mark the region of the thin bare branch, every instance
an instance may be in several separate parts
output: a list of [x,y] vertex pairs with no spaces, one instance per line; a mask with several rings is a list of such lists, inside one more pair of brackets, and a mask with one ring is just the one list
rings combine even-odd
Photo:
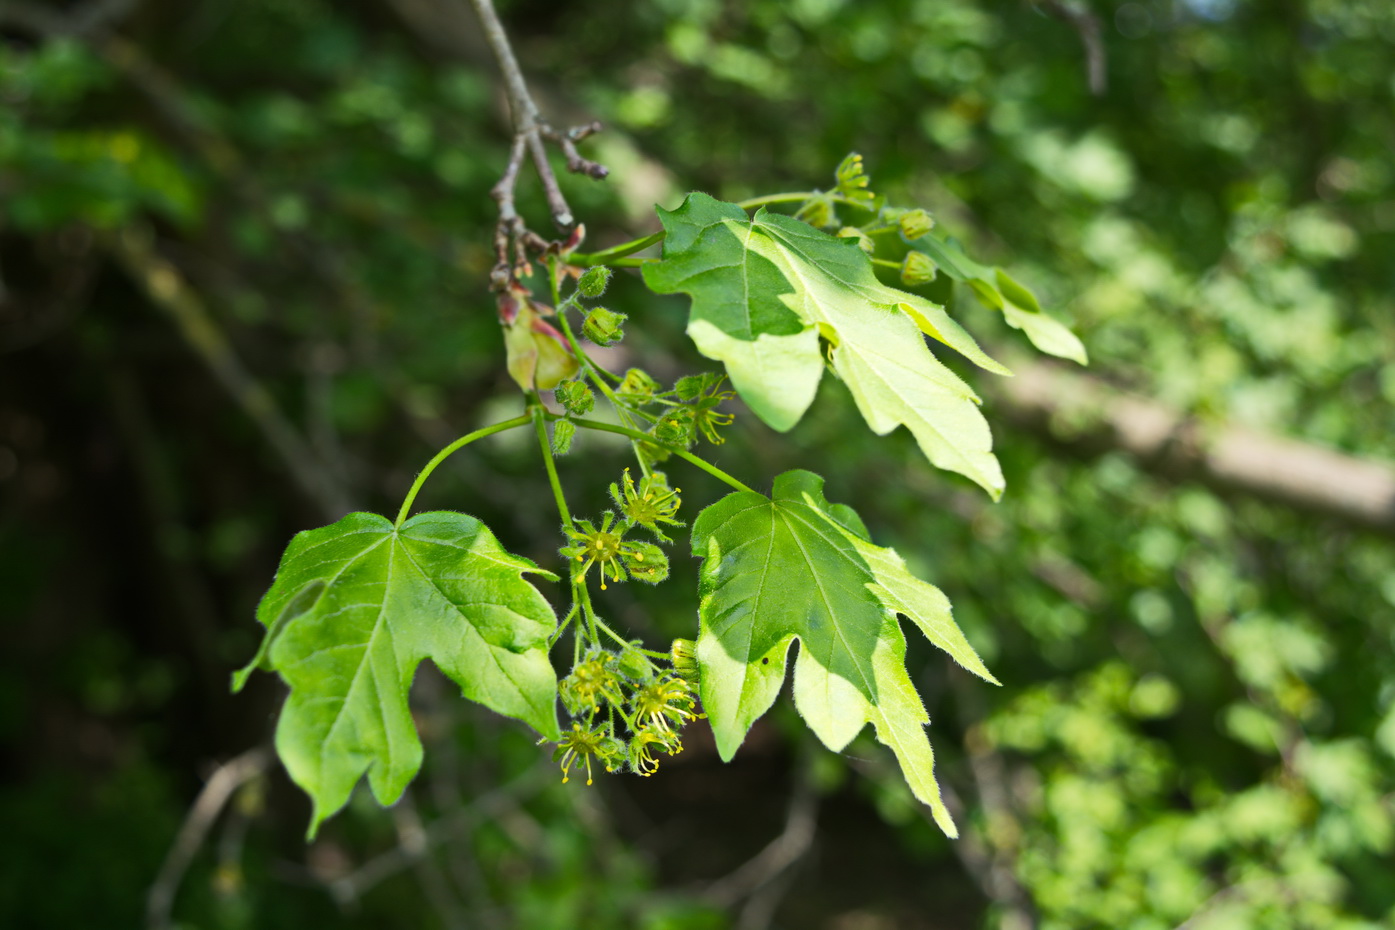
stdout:
[[216,769],[190,809],[147,896],[146,920],[149,930],[167,930],[171,925],[171,910],[176,893],[193,858],[204,843],[213,824],[228,802],[242,785],[263,773],[271,763],[272,753],[268,747],[257,747],[240,755]]
[[[718,907],[729,908],[741,901],[755,898],[763,890],[771,886],[811,851],[816,834],[819,800],[807,777],[801,774],[796,779],[787,810],[785,825],[782,832],[753,857],[729,874],[711,883],[703,892],[703,897]],[[760,925],[755,919],[758,914],[766,914],[767,921],[774,908],[761,905],[752,910],[750,928]],[[748,927],[748,922],[743,919],[742,928]]]
[[[530,232],[516,210],[514,199],[519,170],[525,153],[534,166],[547,201],[553,222],[560,232],[571,233],[576,225],[576,220],[562,192],[548,159],[545,143],[552,142],[563,152],[569,172],[603,180],[608,174],[608,168],[580,156],[575,143],[600,130],[600,124],[594,122],[560,133],[542,118],[513,52],[511,44],[491,0],[470,0],[503,78],[513,126],[514,138],[507,169],[490,193],[499,206],[500,216],[495,238],[496,264],[490,280],[496,290],[505,290],[519,269],[527,266],[526,250],[542,251],[547,245],[540,237]],[[516,253],[511,266],[507,257],[509,243],[513,244]]]
[[1107,65],[1099,18],[1094,13],[1070,0],[1033,0],[1043,11],[1069,24],[1077,33],[1084,48],[1088,86],[1093,95],[1102,96],[1107,89]]
[[318,466],[314,451],[281,411],[271,392],[246,369],[198,294],[175,267],[156,251],[149,235],[130,227],[105,238],[108,249],[155,306],[168,314],[190,346],[257,427],[302,490],[319,505],[326,518],[337,519],[350,510],[347,494],[327,469]]
[[401,843],[390,850],[368,861],[349,874],[330,883],[329,890],[336,901],[343,905],[354,903],[378,883],[415,864],[432,850],[469,830],[480,821],[498,817],[515,807],[523,800],[541,791],[552,782],[552,770],[538,765],[503,785],[477,797],[467,804],[423,827],[419,836],[412,843]]

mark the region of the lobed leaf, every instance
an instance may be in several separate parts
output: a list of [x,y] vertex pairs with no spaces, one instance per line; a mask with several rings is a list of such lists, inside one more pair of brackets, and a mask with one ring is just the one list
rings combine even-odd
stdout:
[[557,625],[551,605],[522,574],[535,573],[556,579],[529,560],[507,553],[484,524],[462,513],[423,513],[397,527],[379,514],[352,513],[332,525],[299,533],[286,549],[273,584],[256,612],[268,632],[253,662],[234,676],[234,690],[239,690],[254,667],[277,671],[292,690],[277,724],[276,747],[293,780],[312,797],[314,808],[309,833],[345,804],[365,771],[374,795],[384,806],[395,802],[420,768],[422,751],[408,704],[408,693],[419,662],[428,658],[470,698],[499,713],[523,721],[549,739],[558,739],[555,675],[547,656],[548,638]]
[[1044,312],[1034,294],[1000,268],[984,266],[965,255],[955,244],[931,232],[911,242],[913,248],[930,256],[936,265],[954,279],[968,284],[983,303],[1002,312],[1009,325],[1024,332],[1036,348],[1045,353],[1074,361],[1082,365],[1088,364],[1088,355],[1082,342],[1067,326]]
[[825,364],[819,341],[826,340],[834,372],[848,385],[867,424],[879,435],[905,425],[933,464],[971,477],[997,498],[1004,487],[1001,470],[991,451],[991,436],[973,391],[931,354],[920,334],[924,332],[988,370],[1007,375],[1009,371],[985,354],[969,334],[937,304],[878,282],[869,260],[853,239],[840,240],[792,218],[760,210],[749,220],[740,207],[693,192],[676,211],[659,211],[666,233],[663,260],[643,267],[646,284],[658,293],[688,293],[693,299],[688,332],[702,353],[725,364],[733,384],[754,412],[778,431],[792,428],[811,404]]
[[840,751],[870,722],[880,740],[892,749],[915,796],[930,807],[938,825],[950,836],[957,835],[933,777],[933,754],[923,728],[930,721],[904,667],[906,644],[896,614],[908,616],[933,643],[981,678],[996,683],[951,617],[949,602],[939,590],[909,574],[895,551],[871,544],[858,515],[846,506],[828,504],[823,495],[823,478],[803,470],[778,475],[771,498],[755,492],[735,492],[703,510],[693,525],[692,552],[704,559],[700,579],[700,632],[696,647],[702,701],[723,760],[731,759],[751,726],[771,706],[783,683],[790,643],[801,642],[794,670],[794,704],[809,726],[829,749]]

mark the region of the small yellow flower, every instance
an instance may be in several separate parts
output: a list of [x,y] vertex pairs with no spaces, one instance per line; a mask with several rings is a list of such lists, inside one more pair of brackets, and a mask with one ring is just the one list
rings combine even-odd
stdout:
[[611,735],[606,727],[583,728],[580,723],[573,723],[571,731],[563,735],[554,752],[554,761],[560,761],[563,774],[563,783],[569,782],[569,769],[583,759],[587,772],[587,786],[593,785],[592,758],[600,762],[608,772],[613,772],[624,759],[623,745]]

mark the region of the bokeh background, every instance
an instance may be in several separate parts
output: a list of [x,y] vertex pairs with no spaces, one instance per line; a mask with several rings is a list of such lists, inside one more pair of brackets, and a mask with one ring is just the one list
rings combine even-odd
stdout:
[[[1395,924],[1395,416],[1395,6],[1385,0],[678,0],[499,3],[541,105],[558,125],[600,118],[608,127],[584,151],[613,169],[610,180],[562,179],[595,248],[646,233],[691,188],[728,198],[828,186],[843,154],[861,151],[878,191],[927,208],[975,254],[1013,269],[1090,347],[1091,368],[1033,361],[1025,342],[962,293],[952,307],[995,352],[1039,378],[1015,394],[976,374],[1010,487],[999,505],[956,477],[931,470],[904,431],[875,440],[831,378],[806,422],[780,436],[743,413],[715,461],[757,486],[785,467],[813,467],[917,573],[943,588],[1003,688],[970,679],[913,636],[908,663],[929,707],[939,772],[965,835],[949,843],[910,797],[888,755],[865,734],[841,757],[822,750],[782,702],[725,766],[698,723],[656,777],[567,784],[523,729],[462,701],[428,668],[414,695],[427,766],[402,805],[383,812],[364,794],[306,846],[307,802],[263,754],[283,692],[272,675],[231,697],[227,680],[259,640],[252,612],[290,535],[356,508],[391,511],[425,459],[454,436],[518,410],[488,287],[493,185],[507,158],[508,131],[495,71],[465,0],[6,0],[0,8],[0,924],[9,927],[882,928],[1374,928]],[[475,513],[514,551],[553,562],[558,524],[533,445],[513,433],[475,446],[437,473],[420,504]],[[683,336],[685,305],[621,276],[606,299],[632,318],[620,355],[669,378],[704,365]],[[647,591],[613,585],[602,607],[618,625],[659,645],[695,630],[694,564],[680,554],[674,583]],[[586,434],[562,467],[576,511],[598,511],[627,451]],[[722,490],[682,471],[688,519]],[[547,216],[529,179],[520,204],[539,229]],[[1092,57],[1108,82],[1091,92]]]

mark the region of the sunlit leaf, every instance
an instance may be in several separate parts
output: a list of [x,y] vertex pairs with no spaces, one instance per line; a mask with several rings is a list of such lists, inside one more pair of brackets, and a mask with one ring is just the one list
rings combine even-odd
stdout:
[[870,544],[858,516],[847,506],[829,504],[823,497],[823,478],[806,471],[791,471],[776,477],[772,498],[753,492],[735,492],[702,511],[693,526],[693,553],[704,558],[701,575],[700,630],[696,653],[701,672],[701,696],[722,758],[731,759],[750,727],[772,704],[783,682],[790,643],[801,641],[794,674],[795,705],[822,743],[840,752],[867,723],[874,724],[878,738],[892,749],[915,796],[930,806],[937,822],[951,837],[956,833],[933,776],[933,754],[923,729],[929,720],[904,665],[906,643],[895,615],[907,615],[933,643],[978,676],[995,681],[952,619],[948,600],[934,587],[910,575],[895,551]]
[[848,386],[869,426],[879,435],[906,425],[934,465],[966,475],[997,497],[1004,485],[1001,470],[991,452],[991,437],[973,390],[931,354],[919,332],[924,332],[987,369],[1006,374],[938,304],[879,283],[867,257],[852,239],[841,240],[788,217],[760,210],[749,221],[741,208],[695,192],[676,211],[660,211],[666,234],[663,261],[644,266],[645,283],[660,293],[686,292],[694,298],[688,331],[702,353],[724,362],[736,389],[758,415],[777,430],[793,427],[811,403],[825,362],[818,341],[826,341],[834,371]]
[[547,656],[547,641],[557,622],[549,603],[523,576],[526,571],[551,576],[526,559],[507,553],[486,526],[466,514],[435,512],[416,515],[398,528],[380,515],[354,512],[332,525],[298,534],[288,546],[273,584],[258,607],[258,618],[269,630],[254,663],[234,677],[238,689],[255,666],[277,671],[291,689],[277,727],[276,747],[293,780],[313,797],[311,832],[346,803],[353,788],[366,771],[373,794],[384,805],[395,802],[421,766],[422,750],[407,700],[417,665],[428,658],[470,698],[503,715],[520,719],[551,740],[557,738],[556,678]]

